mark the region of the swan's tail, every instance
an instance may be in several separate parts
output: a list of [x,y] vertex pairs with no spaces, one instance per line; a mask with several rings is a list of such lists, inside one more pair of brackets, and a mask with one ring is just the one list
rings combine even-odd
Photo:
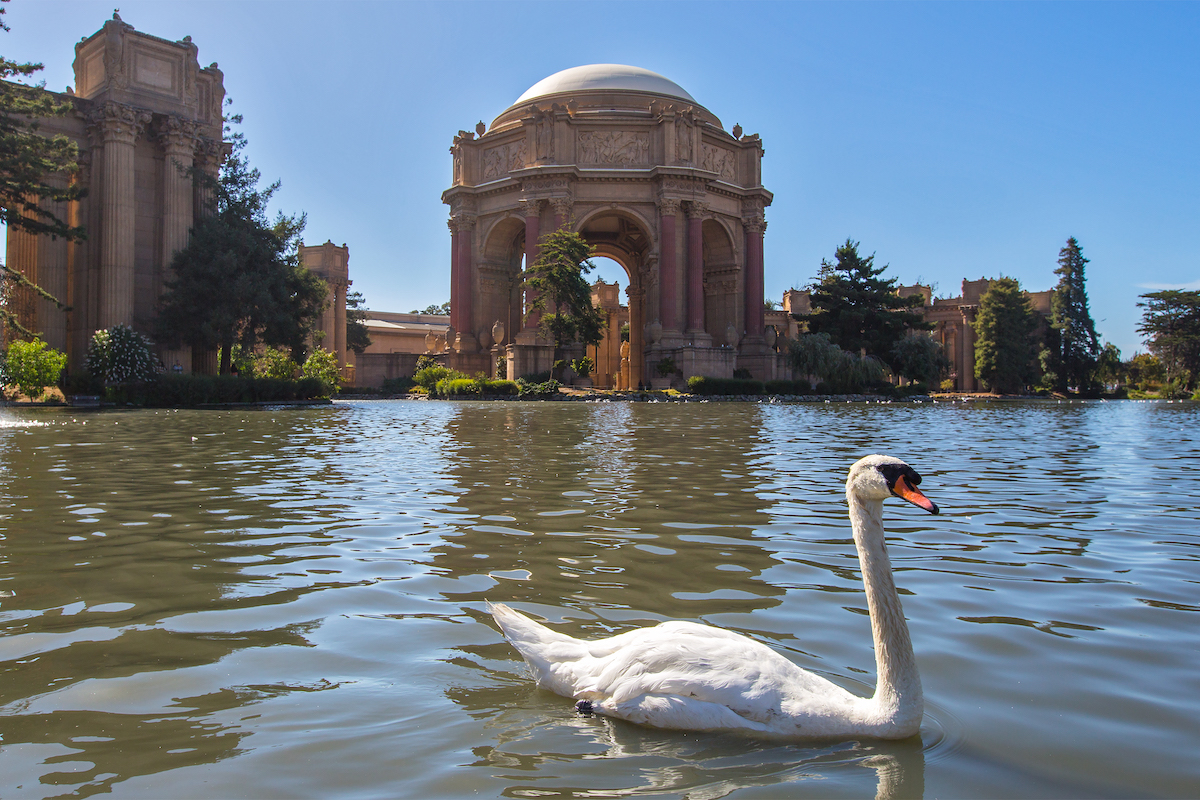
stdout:
[[589,657],[586,645],[583,641],[554,631],[505,605],[489,603],[488,609],[506,638],[523,656],[539,686],[569,697],[576,695],[576,668],[580,659]]

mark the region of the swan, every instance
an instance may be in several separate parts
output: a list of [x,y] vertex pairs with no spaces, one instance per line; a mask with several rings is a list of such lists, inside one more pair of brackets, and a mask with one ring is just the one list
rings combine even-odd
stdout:
[[918,733],[923,713],[922,689],[909,633],[894,583],[882,523],[882,503],[895,495],[935,515],[939,508],[916,488],[922,479],[916,471],[898,458],[873,454],[856,462],[849,471],[846,487],[853,536],[858,553],[871,622],[877,668],[877,686],[873,698],[860,697],[800,667],[763,644],[736,633],[693,622],[671,621],[590,642],[559,633],[502,604],[489,605],[489,610],[508,641],[522,654],[540,687],[575,700],[578,712],[606,715],[658,728],[697,731],[730,731],[775,738],[800,739],[870,737],[899,740]]

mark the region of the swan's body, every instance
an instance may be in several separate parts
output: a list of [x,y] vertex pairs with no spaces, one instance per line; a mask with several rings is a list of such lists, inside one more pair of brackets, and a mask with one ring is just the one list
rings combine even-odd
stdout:
[[922,690],[909,635],[892,577],[881,519],[883,499],[898,495],[936,514],[938,508],[914,488],[921,478],[899,459],[870,455],[852,466],[847,482],[849,510],[871,617],[879,681],[873,698],[862,698],[800,667],[764,645],[739,634],[692,622],[674,621],[596,641],[583,641],[554,631],[503,605],[492,606],[493,616],[507,638],[524,657],[540,687],[577,700],[580,709],[666,729],[735,731],[787,738],[859,737],[905,738],[918,732],[923,712]]

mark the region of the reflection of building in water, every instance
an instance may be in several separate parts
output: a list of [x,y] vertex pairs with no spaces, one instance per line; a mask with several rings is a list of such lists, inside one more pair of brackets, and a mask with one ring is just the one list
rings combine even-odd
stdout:
[[[966,392],[980,391],[978,380],[974,374],[976,336],[972,325],[978,312],[980,299],[990,286],[991,279],[982,278],[974,281],[963,279],[959,298],[932,298],[932,287],[924,285],[898,286],[897,291],[902,298],[920,294],[924,304],[914,309],[937,327],[930,334],[941,344],[950,363],[949,377],[954,381],[955,391]],[[779,309],[766,312],[766,324],[778,330],[781,338],[794,338],[801,333],[801,324],[791,314],[809,314],[812,310],[808,291],[792,289],[785,292]],[[1039,331],[1043,331],[1051,312],[1050,301],[1052,290],[1025,293],[1040,322]]]
[[[446,448],[447,474],[453,476],[460,492],[456,506],[471,518],[433,550],[434,566],[460,576],[490,574],[497,584],[465,592],[460,601],[536,602],[543,613],[555,608],[594,610],[608,618],[646,623],[665,618],[694,619],[721,612],[748,612],[777,604],[785,591],[760,579],[764,572],[779,562],[756,541],[755,532],[769,521],[756,496],[745,444],[757,438],[760,415],[755,407],[735,415],[694,407],[674,412],[632,404],[491,404],[463,407],[448,426],[453,442]],[[568,631],[586,637],[587,631]]]

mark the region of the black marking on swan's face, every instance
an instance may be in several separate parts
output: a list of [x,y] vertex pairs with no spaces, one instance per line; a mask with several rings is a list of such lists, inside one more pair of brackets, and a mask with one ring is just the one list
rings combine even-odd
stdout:
[[901,462],[879,464],[875,467],[883,476],[889,490],[894,494],[897,480],[902,476],[910,486],[917,487],[921,482],[921,476],[910,466]]

